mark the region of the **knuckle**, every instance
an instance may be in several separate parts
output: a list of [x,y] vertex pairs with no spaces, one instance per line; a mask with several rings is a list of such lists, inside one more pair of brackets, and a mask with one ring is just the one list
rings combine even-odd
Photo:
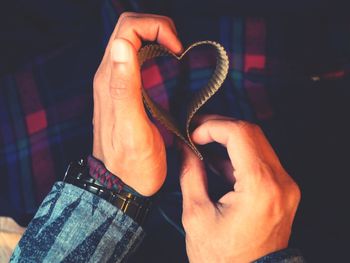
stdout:
[[173,26],[174,23],[172,19],[170,17],[166,16],[160,16],[160,17],[165,23],[172,24]]
[[256,124],[249,122],[241,120],[231,120],[230,123],[231,127],[229,127],[233,130],[236,130],[238,133],[247,135],[252,138],[256,138],[256,136],[263,133],[262,129]]
[[290,188],[289,193],[291,201],[293,205],[298,205],[300,201],[301,197],[301,192],[300,188],[297,184],[297,183],[292,180],[292,181],[289,187]]
[[[218,125],[224,123],[222,122],[226,122],[225,120],[217,119],[206,119],[208,120],[204,120],[204,122],[202,122],[200,126],[204,127],[206,129],[212,129],[218,126]],[[228,126],[226,126],[230,129],[232,128],[231,125],[230,121],[227,122]]]
[[119,16],[119,20],[121,21],[128,17],[132,15],[133,15],[137,14],[133,12],[124,12]]
[[162,15],[152,15],[146,18],[150,19],[152,21],[160,23],[173,23],[173,21],[170,17]]
[[122,18],[121,18],[120,22],[121,26],[121,28],[125,29],[132,28],[133,24],[134,17],[126,16]]
[[123,30],[125,29],[132,28],[132,27],[134,23],[135,19],[140,18],[140,17],[137,13],[129,12],[125,12],[121,14],[118,20],[118,25],[120,29],[118,30]]
[[248,130],[253,132],[257,132],[260,131],[260,127],[256,124],[249,122],[245,122],[243,125],[244,128]]
[[[150,17],[149,20],[150,26],[149,30],[152,31],[157,31],[161,30],[165,28],[167,23],[165,22],[167,21],[162,18],[158,17]],[[156,39],[157,36],[155,35],[153,40],[157,40]]]
[[128,81],[124,79],[120,78],[119,78],[114,81],[110,83],[109,87],[110,91],[110,95],[112,99],[123,99],[129,96],[130,91],[128,88]]
[[238,129],[245,130],[250,128],[251,127],[251,123],[241,120],[229,120],[228,123],[231,129]]
[[239,126],[244,129],[251,131],[258,131],[260,128],[257,124],[245,121],[238,121],[238,126]]
[[290,211],[295,209],[298,205],[301,197],[300,190],[297,184],[291,179],[287,186],[284,186],[277,183],[272,183],[267,187],[269,187],[268,208],[272,215],[276,216],[276,218],[282,216]]

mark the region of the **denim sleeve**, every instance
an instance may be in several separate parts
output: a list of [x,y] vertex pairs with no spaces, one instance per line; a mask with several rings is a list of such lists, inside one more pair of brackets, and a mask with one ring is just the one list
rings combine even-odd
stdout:
[[256,263],[304,263],[306,262],[299,250],[288,248],[290,249],[286,249],[271,253],[253,262]]
[[140,243],[144,236],[143,229],[130,218],[111,204],[95,195],[69,184],[61,182],[57,182],[44,200],[13,253],[10,262],[48,262],[52,263],[57,262],[125,262],[129,255]]

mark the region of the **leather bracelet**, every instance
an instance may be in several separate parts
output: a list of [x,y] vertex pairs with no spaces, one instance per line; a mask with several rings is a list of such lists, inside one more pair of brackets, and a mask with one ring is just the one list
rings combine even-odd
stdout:
[[121,190],[120,191],[116,190],[108,189],[97,181],[97,180],[89,175],[89,171],[87,163],[84,159],[80,159],[79,161],[71,162],[68,167],[65,174],[63,181],[78,187],[96,195],[103,199],[107,201],[119,209],[131,218],[140,225],[144,225],[143,224],[152,204],[150,198],[146,198],[137,196],[125,191]]

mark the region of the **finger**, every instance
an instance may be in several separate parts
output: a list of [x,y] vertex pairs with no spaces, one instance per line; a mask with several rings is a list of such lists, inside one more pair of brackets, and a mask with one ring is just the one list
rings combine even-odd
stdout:
[[192,135],[192,138],[195,143],[203,145],[213,142],[218,142],[226,147],[234,169],[237,181],[240,179],[238,174],[245,174],[253,176],[251,171],[255,164],[254,162],[261,159],[261,151],[259,143],[256,139],[257,130],[256,126],[245,122],[240,121],[218,120],[212,119],[206,121],[195,130]]
[[196,120],[197,121],[197,125],[199,125],[211,120],[215,120],[230,121],[238,123],[239,125],[244,124],[245,128],[253,128],[255,131],[255,135],[256,141],[260,146],[260,148],[265,158],[271,162],[275,168],[282,168],[279,159],[271,145],[261,129],[257,126],[252,124],[246,123],[249,125],[245,125],[244,122],[243,122],[231,117],[216,115],[212,114],[214,115],[199,115]]
[[207,179],[206,174],[203,163],[192,151],[188,146],[182,144],[183,157],[183,161],[182,168],[180,176],[180,184],[182,192],[183,198],[183,203],[184,207],[190,206],[194,204],[206,204],[210,203],[210,199],[208,195]]
[[110,54],[111,66],[111,70],[109,86],[110,96],[114,102],[113,102],[115,119],[122,120],[126,118],[131,119],[134,117],[144,116],[145,114],[142,101],[140,72],[137,60],[137,56],[135,48],[131,44],[131,43],[124,39],[117,39],[113,41]]
[[127,13],[126,15],[121,17],[118,23],[116,30],[115,38],[124,38],[129,41],[133,44],[136,50],[140,48],[142,44],[142,40],[147,41],[155,41],[162,45],[171,51],[177,54],[182,51],[182,45],[180,41],[177,36],[176,30],[173,22],[170,18],[162,16],[153,15],[147,14]]

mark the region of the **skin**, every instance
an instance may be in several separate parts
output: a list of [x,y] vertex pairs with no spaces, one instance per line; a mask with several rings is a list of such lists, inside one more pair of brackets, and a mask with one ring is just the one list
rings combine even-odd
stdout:
[[[295,214],[300,198],[299,188],[283,168],[260,128],[255,125],[219,116],[205,116],[198,119],[198,126],[192,135],[193,141],[198,144],[217,142],[226,147],[231,161],[225,165],[226,176],[233,185],[233,189],[222,197],[218,203],[213,203],[208,196],[206,175],[203,163],[186,146],[182,146],[183,152],[183,164],[180,180],[183,197],[183,223],[186,234],[186,247],[190,262],[250,262],[264,255],[287,247]],[[150,196],[156,193],[162,185],[166,176],[166,158],[164,142],[158,130],[148,118],[143,105],[141,93],[141,78],[139,65],[137,59],[137,53],[143,41],[156,41],[178,55],[184,50],[177,36],[174,24],[168,17],[146,14],[124,13],[120,18],[110,39],[101,63],[94,77],[93,155],[104,163],[108,170],[117,175],[127,184],[143,195]]]
[[183,215],[182,220],[186,235],[186,244],[187,252],[190,262],[251,262],[267,254],[286,248],[290,237],[292,225],[300,198],[300,191],[297,185],[283,168],[274,151],[259,127],[249,123],[218,116],[204,116],[191,136],[195,143],[203,145],[214,142],[219,143],[226,147],[231,161],[231,177],[234,182],[234,189],[223,196],[217,203],[213,203],[208,196],[206,171],[203,164],[188,147],[183,147],[184,159],[180,182],[183,196]]
[[129,13],[124,13],[120,18],[106,48],[104,56],[94,78],[94,104],[93,125],[94,129],[93,144],[93,156],[102,161],[109,171],[117,175],[127,184],[143,195],[150,196],[156,193],[162,185],[166,176],[166,158],[164,142],[157,128],[148,118],[143,105],[141,93],[141,78],[139,65],[137,59],[137,52],[140,48],[143,40],[156,41],[178,55],[182,50],[182,45],[177,37],[174,24],[169,18],[163,16]]

